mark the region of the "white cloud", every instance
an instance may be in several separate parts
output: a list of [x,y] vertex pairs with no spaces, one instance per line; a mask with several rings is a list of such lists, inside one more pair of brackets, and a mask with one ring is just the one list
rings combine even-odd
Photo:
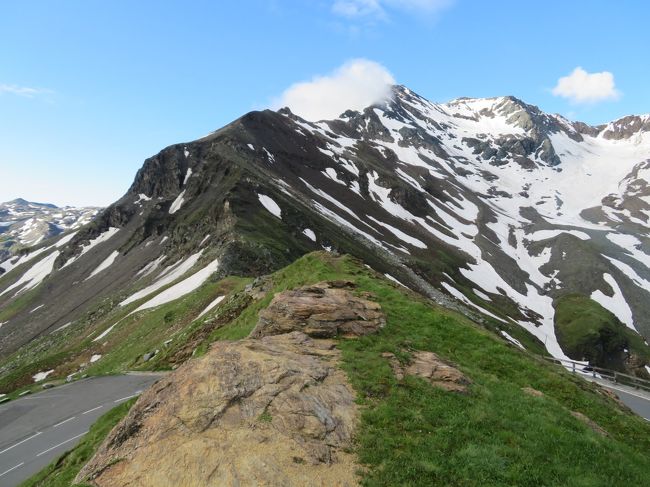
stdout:
[[610,72],[606,71],[595,73],[589,73],[580,67],[576,67],[570,75],[561,77],[552,91],[553,95],[566,98],[575,103],[593,103],[606,100],[615,100],[620,97],[620,93],[615,86],[614,75]]
[[387,9],[404,10],[420,13],[433,14],[451,5],[456,0],[334,0],[332,6],[332,10],[335,14],[350,18],[361,18],[366,17],[383,18],[387,17]]
[[31,98],[41,94],[52,93],[48,90],[26,87],[16,85],[0,84],[0,94],[11,94]]
[[395,82],[394,78],[386,68],[380,64],[366,59],[355,59],[346,63],[327,76],[316,76],[311,81],[297,83],[289,87],[273,104],[275,108],[287,106],[295,113],[308,120],[312,121],[335,118],[348,109],[359,110],[390,96],[390,88]]
[[352,18],[370,16],[383,16],[384,14],[383,10],[378,0],[337,0],[333,3],[332,10],[334,13],[345,17]]

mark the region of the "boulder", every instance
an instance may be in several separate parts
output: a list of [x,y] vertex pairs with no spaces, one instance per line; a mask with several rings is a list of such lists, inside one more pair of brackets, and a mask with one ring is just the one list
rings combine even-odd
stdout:
[[426,380],[432,385],[449,391],[458,392],[467,392],[467,387],[471,382],[460,370],[440,359],[435,353],[426,351],[415,351],[412,355],[412,360],[406,366],[401,364],[395,355],[389,352],[382,353],[382,356],[388,359],[396,379],[401,380],[407,375],[420,377]]
[[287,334],[230,342],[216,342],[204,357],[189,361],[148,389],[139,399],[128,414],[110,433],[91,460],[78,474],[76,481],[102,487],[131,485],[144,487],[185,486],[347,486],[358,485],[355,472],[358,468],[350,451],[354,429],[358,416],[354,393],[344,373],[338,368],[339,354],[331,340],[314,340],[299,331]]
[[365,298],[356,296],[351,291],[354,287],[353,283],[346,281],[329,281],[276,294],[268,307],[259,313],[259,321],[249,336],[255,338],[286,333],[300,331],[314,338],[330,338],[336,336],[359,336],[376,332],[386,324],[385,317],[379,304]]

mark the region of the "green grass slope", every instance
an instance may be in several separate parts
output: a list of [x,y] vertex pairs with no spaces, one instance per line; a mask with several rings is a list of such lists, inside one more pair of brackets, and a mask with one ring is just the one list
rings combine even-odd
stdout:
[[626,369],[625,361],[628,355],[636,355],[639,367],[644,363],[650,363],[650,349],[641,336],[624,325],[615,315],[587,296],[576,294],[570,294],[557,299],[555,303],[555,328],[558,341],[567,355],[575,360],[588,360],[591,364],[622,371]]
[[[408,290],[385,279],[353,258],[317,252],[305,256],[271,276],[264,291],[256,299],[244,298],[244,292],[235,290],[209,319],[193,321],[177,333],[191,340],[193,355],[199,355],[215,340],[244,338],[257,322],[257,312],[268,304],[276,292],[329,279],[347,279],[356,283],[357,292],[370,294],[382,307],[387,316],[387,325],[377,334],[355,339],[339,339],[343,367],[357,393],[362,412],[355,449],[362,467],[360,482],[366,486],[645,486],[650,475],[650,424],[621,407],[598,388],[533,355],[510,345],[496,335],[456,313],[436,306]],[[405,362],[414,350],[432,351],[456,366],[473,381],[467,394],[447,392],[412,376],[398,382],[382,352],[391,352]],[[604,436],[573,416],[572,412],[581,412],[606,432]],[[175,353],[161,354],[159,367],[168,362]],[[522,391],[530,386],[543,394],[534,397]]]

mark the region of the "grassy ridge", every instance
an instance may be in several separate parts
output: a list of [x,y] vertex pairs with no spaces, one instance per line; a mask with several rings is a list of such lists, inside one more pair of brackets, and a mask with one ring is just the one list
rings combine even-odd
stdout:
[[[350,257],[334,258],[322,252],[305,256],[273,276],[273,289],[266,298],[251,305],[240,317],[216,332],[210,339],[245,337],[255,325],[257,311],[268,304],[274,292],[327,279],[349,279],[356,282],[359,292],[371,292],[387,314],[387,326],[380,333],[353,340],[341,340],[343,364],[364,408],[358,438],[358,457],[367,468],[362,483],[369,486],[417,485],[428,486],[582,486],[645,485],[650,472],[647,455],[650,450],[650,428],[643,419],[621,409],[592,385],[509,345],[457,313],[440,308],[378,276]],[[397,383],[381,352],[389,351],[405,359],[412,349],[432,351],[455,364],[474,381],[469,395],[462,395],[441,391],[413,377]],[[606,430],[609,436],[602,437],[571,415],[572,410],[580,412]],[[532,387],[544,393],[543,397],[533,397],[523,392],[522,387]]]
[[[433,305],[419,296],[384,279],[355,259],[318,252],[307,255],[272,275],[266,295],[260,300],[238,301],[236,292],[218,308],[232,319],[201,336],[200,349],[205,350],[215,340],[244,338],[256,324],[258,311],[267,305],[276,292],[329,279],[348,279],[355,282],[359,293],[370,293],[387,314],[387,325],[380,333],[353,340],[340,339],[342,364],[357,394],[362,413],[356,437],[356,452],[363,467],[361,481],[364,486],[616,486],[645,486],[650,475],[650,427],[644,420],[622,409],[595,386],[513,346],[459,314]],[[448,393],[412,376],[397,382],[382,352],[392,352],[405,361],[413,350],[429,350],[458,366],[472,381],[468,394]],[[186,303],[195,310],[198,302],[204,303],[214,296],[215,290],[203,289],[188,296]],[[573,410],[584,414],[608,433],[603,437],[572,415]],[[523,387],[531,387],[543,393],[542,397],[534,397],[523,392]],[[195,321],[183,328],[184,332],[207,323]],[[59,474],[50,465],[47,479]],[[44,482],[39,485],[65,485]]]

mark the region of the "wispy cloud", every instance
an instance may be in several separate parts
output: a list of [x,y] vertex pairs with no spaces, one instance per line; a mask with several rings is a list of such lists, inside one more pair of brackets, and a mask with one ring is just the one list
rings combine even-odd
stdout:
[[51,90],[21,86],[17,85],[7,84],[0,84],[0,95],[7,94],[19,96],[29,98],[33,98],[37,96],[46,94],[50,94],[53,92]]
[[615,85],[614,75],[607,71],[590,73],[580,67],[576,67],[568,76],[561,77],[552,91],[553,95],[565,98],[574,103],[594,103],[609,100],[616,100],[622,95]]
[[388,19],[391,10],[404,11],[409,11],[416,14],[434,14],[452,5],[455,0],[334,0],[332,6],[332,12],[340,16],[350,19]]
[[355,59],[344,64],[328,75],[315,77],[308,81],[296,83],[288,88],[273,104],[274,108],[287,106],[295,113],[309,120],[314,121],[335,118],[348,109],[360,110],[389,96],[391,85],[395,83],[394,78],[386,68],[380,64],[366,59]]

